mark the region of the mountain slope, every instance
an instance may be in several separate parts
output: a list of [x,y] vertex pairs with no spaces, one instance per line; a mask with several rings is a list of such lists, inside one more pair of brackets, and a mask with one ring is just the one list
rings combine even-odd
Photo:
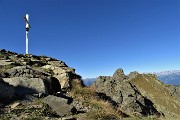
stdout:
[[[172,71],[167,71],[157,72],[151,73],[157,75],[158,79],[166,84],[176,85],[180,85],[180,70],[170,70]],[[83,79],[83,81],[86,86],[90,86],[93,82],[95,82],[97,78],[85,78],[87,79]]]
[[170,90],[162,83],[158,80],[157,79],[155,75],[151,74],[139,74],[135,77],[130,79],[131,82],[137,87],[140,92],[154,103],[157,108],[158,111],[163,113],[167,119],[173,119],[180,118],[179,110],[180,108],[180,101],[178,101],[177,97],[171,94]]
[[136,119],[136,117],[144,117],[163,118],[172,119],[180,118],[179,114],[180,104],[177,98],[180,90],[179,87],[170,86],[162,83],[153,75],[140,74],[136,72],[130,73],[127,77],[121,68],[117,70],[112,77],[108,76],[100,76],[89,88],[84,85],[80,75],[77,75],[74,68],[71,68],[62,61],[50,57],[44,56],[29,55],[19,54],[4,50],[0,50],[0,119],[41,119],[56,120],[61,119],[86,120],[117,120],[129,118]]

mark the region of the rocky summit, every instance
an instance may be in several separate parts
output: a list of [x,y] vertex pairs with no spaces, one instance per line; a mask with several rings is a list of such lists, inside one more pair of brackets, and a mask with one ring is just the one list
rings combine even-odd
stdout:
[[180,102],[179,87],[177,86],[167,85],[159,81],[155,75],[151,74],[140,74],[137,72],[132,72],[128,75],[125,75],[123,69],[117,69],[112,76],[99,76],[91,86],[85,86],[80,75],[76,74],[75,69],[68,66],[64,62],[51,57],[31,55],[19,54],[9,51],[4,50],[0,50],[0,119],[7,120],[30,120],[34,119],[41,120],[103,120],[122,120],[145,119],[169,119],[176,120],[180,119],[179,108],[180,110]]
[[124,73],[122,69],[117,69],[113,76],[113,77],[100,76],[92,85],[92,86],[97,92],[106,94],[107,96],[111,97],[112,101],[114,101],[117,105],[119,109],[125,113],[130,116],[135,116],[152,115],[156,114],[156,115],[160,114],[154,106],[153,102],[142,95],[138,89],[137,90],[136,86],[129,81],[128,82],[128,78]]

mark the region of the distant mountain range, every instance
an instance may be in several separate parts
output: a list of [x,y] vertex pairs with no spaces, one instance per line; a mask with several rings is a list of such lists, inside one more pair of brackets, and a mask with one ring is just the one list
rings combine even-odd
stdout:
[[93,82],[95,82],[97,78],[85,78],[87,79],[83,79],[83,81],[86,86],[90,86]]
[[[158,79],[167,84],[178,85],[180,85],[180,70],[172,70],[168,71],[156,72],[152,73],[155,74],[158,76]],[[85,78],[87,79],[83,79],[84,83],[86,86],[90,86],[93,82],[95,82],[97,78]]]
[[178,85],[180,85],[180,70],[172,70],[170,71],[165,71],[154,73],[155,74],[159,77],[157,78],[167,84]]

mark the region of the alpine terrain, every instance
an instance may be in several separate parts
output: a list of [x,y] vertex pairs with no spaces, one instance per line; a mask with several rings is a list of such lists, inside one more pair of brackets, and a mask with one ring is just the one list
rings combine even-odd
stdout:
[[3,120],[72,120],[135,120],[141,119],[146,120],[152,119],[169,120],[180,120],[180,87],[177,86],[167,85],[160,81],[156,75],[152,74],[141,74],[137,72],[131,72],[129,75],[125,75],[123,69],[120,68],[116,70],[112,76],[100,76],[89,86],[85,85],[80,75],[77,74],[75,69],[68,66],[65,62],[46,56],[39,56],[28,54],[20,54],[2,49],[0,52],[0,118]]

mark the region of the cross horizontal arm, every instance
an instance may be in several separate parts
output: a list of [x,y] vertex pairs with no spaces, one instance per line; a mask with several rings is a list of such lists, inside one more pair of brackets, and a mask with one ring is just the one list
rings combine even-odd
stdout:
[[23,17],[25,21],[29,26],[29,28],[31,28],[30,24],[25,15],[24,17]]

